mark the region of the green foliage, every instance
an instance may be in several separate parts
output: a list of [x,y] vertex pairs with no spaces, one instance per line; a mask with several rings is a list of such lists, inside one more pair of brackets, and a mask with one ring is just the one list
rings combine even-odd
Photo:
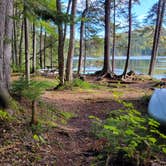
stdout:
[[39,106],[42,110],[42,114],[40,115],[39,120],[40,124],[41,124],[47,127],[52,128],[53,128],[57,127],[58,123],[65,124],[67,124],[68,120],[70,120],[72,118],[78,116],[75,113],[63,111],[59,110],[54,107],[56,106],[48,103],[46,103],[41,100],[39,102]]
[[135,110],[133,105],[130,103],[125,102],[118,99],[119,102],[123,103],[125,109],[111,111],[111,112],[108,118],[103,122],[97,118],[93,118],[94,123],[93,127],[93,131],[98,138],[106,138],[108,142],[107,141],[107,145],[104,150],[106,152],[102,154],[110,154],[118,155],[119,151],[124,153],[124,158],[128,160],[131,160],[135,165],[139,163],[144,164],[148,162],[148,161],[151,157],[155,157],[157,153],[160,153],[161,151],[166,154],[166,144],[165,146],[166,139],[166,135],[165,135],[158,130],[159,124],[159,123],[152,119],[147,116],[142,116],[142,114],[136,110]]
[[84,89],[88,89],[92,87],[90,83],[87,82],[77,78],[76,80],[75,78],[72,84],[74,87],[78,87]]
[[73,90],[74,88],[87,89],[97,89],[100,87],[97,85],[95,85],[87,82],[77,78],[72,81],[74,82],[65,82],[65,85],[64,85],[58,89],[62,90]]
[[46,142],[42,136],[35,134],[34,133],[33,138],[36,142],[42,143],[46,143]]
[[36,124],[38,125],[33,125],[32,123],[31,128],[32,132],[36,134],[41,134],[44,130],[44,129],[41,123]]
[[47,81],[39,81],[31,80],[29,84],[26,79],[24,77],[20,77],[20,79],[13,82],[11,90],[12,94],[16,95],[20,97],[24,97],[29,99],[30,100],[35,100],[42,94],[45,89],[51,87],[52,85],[52,83]]
[[12,94],[13,94],[20,97],[21,95],[22,97],[22,94],[23,90],[27,88],[28,86],[28,84],[25,78],[24,77],[20,77],[19,79],[13,82],[10,90]]
[[12,72],[18,72],[16,73],[21,72],[23,72],[25,67],[25,65],[21,65],[21,69],[20,66],[16,65],[17,64],[12,64],[11,68],[12,70]]
[[68,112],[61,112],[60,114],[67,120],[68,120],[76,116],[74,113]]
[[8,112],[1,110],[0,111],[0,120],[4,121],[8,121],[12,120],[12,118],[9,114]]

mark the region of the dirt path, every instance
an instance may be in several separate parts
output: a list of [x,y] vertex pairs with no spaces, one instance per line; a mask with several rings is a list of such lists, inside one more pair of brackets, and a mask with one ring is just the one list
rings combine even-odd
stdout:
[[[51,148],[57,149],[56,157],[57,161],[56,162],[58,166],[62,166],[66,165],[70,166],[78,166],[89,165],[94,159],[94,152],[102,147],[102,140],[95,140],[93,136],[90,133],[91,121],[89,118],[90,115],[96,116],[104,120],[111,110],[119,109],[122,106],[113,100],[113,94],[111,88],[110,90],[106,90],[84,91],[50,91],[46,92],[43,96],[43,100],[49,103],[54,104],[57,109],[60,110],[74,113],[77,116],[69,120],[67,125],[61,127],[50,133],[50,141],[55,139],[51,137],[55,137],[59,145],[63,145],[60,147],[56,146]],[[148,92],[148,86],[144,85],[145,89],[142,89],[143,85],[142,84],[141,89],[138,85],[134,85],[129,88],[126,88],[125,92],[123,87],[123,98],[129,100],[137,101]],[[118,91],[122,91],[119,87]]]
[[[110,110],[110,108],[114,110],[117,106],[111,99],[113,94],[109,92],[98,91],[92,92],[83,92],[61,91],[56,92],[46,92],[43,97],[44,101],[46,101],[50,103],[54,103],[56,107],[59,110],[70,112],[74,113],[77,116],[69,120],[68,124],[55,132],[58,133],[56,137],[59,143],[63,145],[63,149],[59,149],[59,153],[56,154],[57,158],[57,165],[65,165],[72,166],[77,165],[75,166],[82,165],[90,165],[91,160],[93,159],[91,151],[95,150],[95,146],[96,142],[90,134],[91,121],[88,117],[92,115],[102,118],[104,118]],[[51,133],[54,135],[56,134]]]
[[[120,87],[116,88],[111,83],[110,87],[104,87],[99,89],[83,90],[79,89],[75,90],[59,91],[47,91],[43,94],[42,99],[44,103],[48,103],[60,112],[62,111],[69,112],[75,115],[75,116],[69,120],[67,124],[58,123],[57,127],[51,127],[44,125],[40,128],[45,130],[38,134],[41,135],[44,139],[46,143],[40,143],[33,138],[34,134],[29,125],[31,114],[29,107],[26,101],[22,103],[26,106],[24,111],[19,113],[17,118],[21,119],[12,123],[1,124],[0,129],[1,133],[0,138],[0,165],[17,165],[21,166],[38,165],[77,166],[90,166],[97,156],[97,152],[101,150],[104,143],[104,139],[96,140],[91,132],[92,121],[88,117],[92,115],[104,120],[108,115],[110,111],[121,108],[121,105],[115,102],[113,94],[115,92],[122,94],[122,99],[133,102],[138,110],[146,109],[147,105],[142,104],[140,100],[143,96],[146,100],[146,96],[153,92],[149,89],[155,83],[151,82],[145,82],[124,86],[120,85]],[[43,113],[47,113],[49,108],[44,108],[39,111],[39,115]],[[51,117],[49,115],[46,119]],[[45,124],[42,121],[41,124]]]

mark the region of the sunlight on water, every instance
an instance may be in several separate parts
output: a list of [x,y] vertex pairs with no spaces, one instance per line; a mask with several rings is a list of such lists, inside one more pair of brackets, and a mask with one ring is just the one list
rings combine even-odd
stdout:
[[[149,65],[150,61],[150,56],[131,56],[130,59],[129,69],[127,70],[134,70],[136,73],[141,74],[147,74],[148,72]],[[157,57],[154,74],[153,77],[158,79],[165,78],[166,78],[166,56],[161,56]],[[87,57],[86,68],[86,73],[94,73],[94,72],[102,69],[103,59],[102,57]],[[115,59],[115,73],[117,74],[121,74],[123,71],[124,66],[126,57],[124,56],[116,56]],[[78,57],[75,57],[74,60],[74,70],[78,69],[77,68]],[[111,63],[111,58],[110,60],[110,65]]]

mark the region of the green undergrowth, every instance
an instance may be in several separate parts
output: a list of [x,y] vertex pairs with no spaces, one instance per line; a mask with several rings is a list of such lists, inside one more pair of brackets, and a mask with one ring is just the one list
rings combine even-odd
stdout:
[[124,101],[118,98],[118,93],[114,93],[115,102],[123,104],[124,109],[117,110],[111,111],[107,119],[103,121],[96,117],[92,116],[88,117],[93,120],[93,125],[92,130],[96,137],[100,139],[107,139],[105,146],[102,151],[99,155],[98,159],[104,163],[103,166],[106,162],[111,163],[114,165],[118,165],[120,163],[123,165],[129,164],[127,165],[150,165],[151,160],[158,159],[160,155],[166,155],[166,137],[159,129],[159,123],[152,119],[147,115],[143,115],[138,111],[134,107],[132,103]]
[[76,78],[78,79],[75,79],[71,82],[65,82],[65,84],[63,86],[59,87],[59,90],[70,90],[81,89],[88,90],[97,89],[101,89],[103,86],[97,84],[93,84],[86,81],[84,81],[80,79]]
[[37,145],[48,143],[44,140],[43,135],[43,134],[49,130],[53,130],[51,129],[59,127],[59,125],[66,125],[71,118],[76,117],[76,114],[68,112],[63,111],[59,111],[59,110],[54,107],[56,106],[43,102],[41,99],[38,104],[39,106],[40,111],[40,115],[38,119],[38,123],[37,125],[33,125],[30,127],[32,131],[33,135],[33,138]]
[[[22,123],[26,123],[27,125],[28,123],[27,128],[30,133],[31,130],[32,134],[32,139],[37,143],[35,144],[40,145],[40,143],[46,143],[43,136],[45,132],[46,132],[50,129],[52,129],[58,127],[58,125],[66,125],[69,119],[70,119],[76,116],[74,113],[67,112],[63,111],[59,111],[54,105],[47,103],[40,98],[40,97],[45,90],[54,87],[55,85],[54,81],[45,80],[39,79],[41,80],[36,80],[36,76],[28,83],[25,78],[21,77],[19,79],[13,82],[11,89],[11,94],[16,97],[19,101],[23,102],[25,101],[31,107],[30,105],[33,100],[35,100],[37,104],[36,111],[37,122],[38,123],[29,125],[30,118],[29,114],[31,114],[31,110],[29,113],[24,111],[29,111],[25,109],[27,108],[21,109],[21,107],[18,103],[13,100],[12,99],[11,106],[12,110],[17,110],[17,118],[20,118],[21,122]],[[24,119],[24,115],[25,117],[26,115],[25,120]]]
[[47,81],[42,80],[38,81],[36,80],[32,80],[28,83],[26,79],[24,77],[20,77],[18,80],[14,81],[13,82],[11,88],[11,90],[10,90],[13,95],[20,97],[25,97],[31,100],[33,100],[39,97],[45,90],[53,87],[54,85],[54,83],[50,81],[45,80]]
[[13,120],[12,116],[6,111],[1,109],[0,110],[0,121],[2,121],[9,122]]
[[58,124],[61,124],[66,125],[68,121],[69,120],[74,117],[76,117],[76,114],[69,112],[61,111],[57,109],[56,108],[54,105],[46,103],[40,100],[39,102],[39,106],[41,110],[41,115],[40,113],[39,121],[40,123],[48,126],[49,127],[57,127]]

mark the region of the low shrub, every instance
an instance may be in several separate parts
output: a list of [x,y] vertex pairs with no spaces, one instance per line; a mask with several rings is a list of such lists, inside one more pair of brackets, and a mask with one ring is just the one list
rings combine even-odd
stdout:
[[103,159],[107,160],[107,165],[109,159],[109,163],[116,163],[113,165],[118,165],[118,162],[123,165],[127,164],[134,165],[149,165],[151,160],[158,157],[157,154],[166,154],[166,135],[165,135],[159,131],[159,123],[149,117],[148,115],[144,116],[138,111],[134,107],[132,103],[128,103],[123,101],[117,98],[116,101],[124,105],[124,109],[117,110],[111,111],[108,118],[104,121],[92,116],[89,117],[93,120],[93,125],[92,130],[95,135],[99,138],[106,138],[107,143],[102,153],[103,155]]

